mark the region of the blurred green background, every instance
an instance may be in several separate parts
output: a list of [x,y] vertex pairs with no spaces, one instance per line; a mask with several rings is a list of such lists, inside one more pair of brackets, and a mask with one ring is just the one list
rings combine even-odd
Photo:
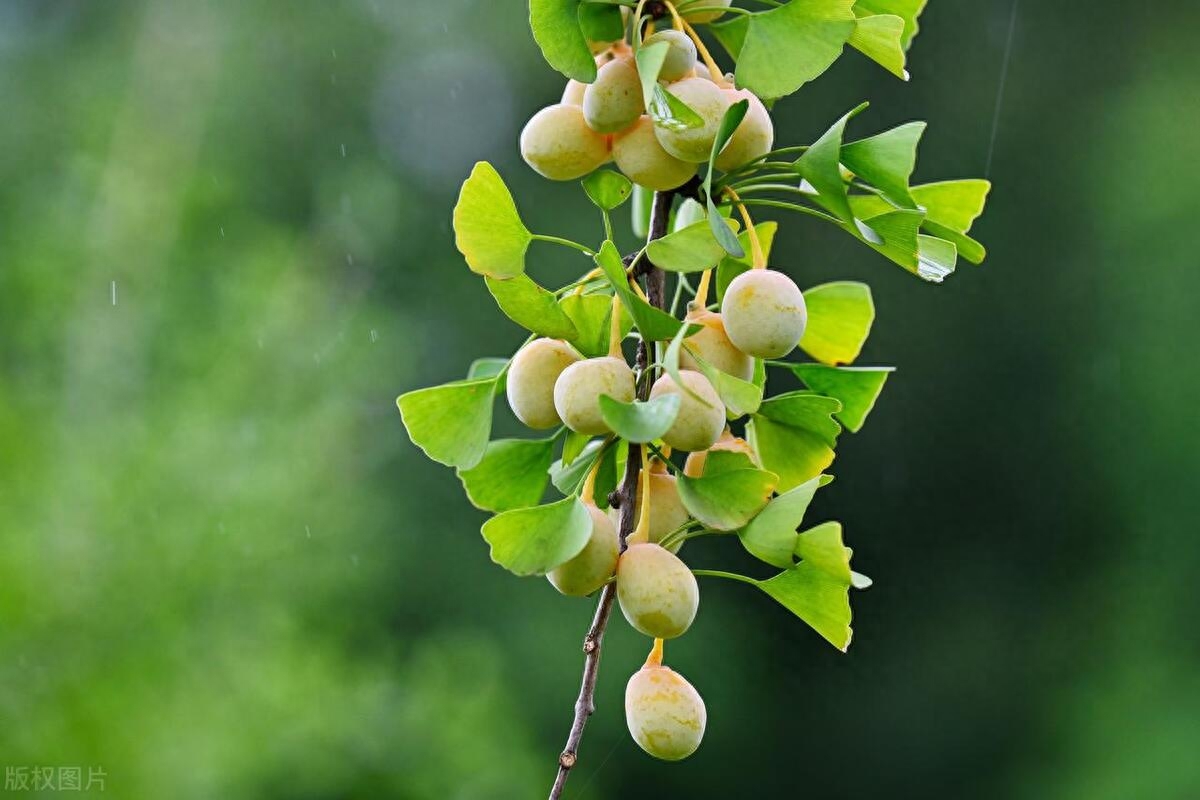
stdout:
[[[560,598],[544,580],[517,580],[493,565],[454,473],[429,462],[406,439],[393,400],[401,391],[462,376],[473,357],[508,354],[522,340],[454,250],[449,222],[457,187],[477,158],[497,164],[533,229],[596,241],[596,220],[576,185],[545,183],[520,162],[515,139],[525,119],[560,93],[562,80],[540,60],[520,2],[110,2],[7,0],[0,5],[0,766],[102,766],[108,795],[127,798],[533,798],[545,796],[569,722],[593,602]],[[710,731],[698,756],[673,766],[645,758],[624,732],[622,688],[648,646],[618,618],[606,643],[595,713],[568,798],[756,797],[1194,798],[1200,790],[1200,645],[1197,641],[1193,407],[1199,386],[1186,336],[1196,296],[1197,4],[1021,3],[1003,99],[995,113],[1012,6],[1005,0],[930,0],[904,85],[854,53],[776,109],[782,143],[806,143],[862,98],[874,101],[853,130],[864,135],[913,118],[929,120],[917,179],[990,176],[997,185],[977,233],[991,249],[982,269],[966,264],[943,286],[924,285],[839,232],[808,219],[787,219],[773,259],[807,286],[833,277],[869,280],[880,313],[862,362],[899,366],[864,433],[847,436],[812,519],[842,519],[859,567],[877,586],[856,596],[855,645],[843,656],[784,611],[740,585],[704,582],[702,614],[667,657],[707,698]],[[561,284],[584,267],[576,253],[538,245],[536,273]],[[755,572],[726,542],[700,542],[697,559]]]

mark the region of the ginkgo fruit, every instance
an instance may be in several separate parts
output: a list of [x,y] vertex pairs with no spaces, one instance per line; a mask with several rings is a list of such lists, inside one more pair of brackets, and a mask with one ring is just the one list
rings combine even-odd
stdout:
[[541,338],[528,343],[513,357],[506,380],[506,394],[511,409],[520,421],[532,429],[547,429],[563,423],[554,405],[554,387],[559,376],[568,367],[581,359],[580,354],[565,341]]
[[[721,9],[731,7],[732,0],[686,0],[678,5],[678,9],[682,16],[690,22],[696,24],[709,23],[719,18],[726,13]],[[689,7],[699,9],[691,12],[687,11]]]
[[619,169],[633,182],[650,189],[658,191],[673,189],[683,184],[697,172],[695,164],[677,159],[665,150],[656,137],[654,124],[649,116],[642,115],[631,127],[615,136],[612,148],[613,157]]
[[791,353],[803,335],[807,320],[806,304],[802,293],[791,278],[779,272],[765,269],[752,269],[736,277],[729,285],[722,300],[721,311],[726,332],[733,343],[739,350],[757,358],[779,358]]
[[677,761],[688,757],[699,748],[706,728],[706,708],[702,698],[695,688],[678,673],[656,661],[652,652],[651,659],[631,677],[626,687],[625,706],[627,725],[631,735],[637,744],[650,755],[666,761]]
[[[676,478],[670,474],[664,462],[654,459],[651,463],[647,477],[650,499],[648,525],[648,540],[653,543],[660,543],[665,536],[677,530],[690,520],[690,514],[682,502],[679,492]],[[639,481],[635,511],[635,518],[640,519],[642,504],[645,491]],[[679,545],[669,548],[673,552],[678,552]]]
[[770,151],[774,143],[774,127],[769,113],[762,101],[750,91],[730,88],[722,90],[726,95],[731,105],[743,99],[748,101],[747,113],[728,142],[719,154],[714,163],[717,169],[726,172],[731,171],[765,155]]
[[721,315],[707,310],[701,310],[689,313],[686,321],[702,326],[699,331],[686,339],[680,354],[680,366],[686,369],[696,370],[699,368],[693,353],[713,367],[735,377],[748,381],[752,379],[755,367],[753,358],[737,348],[727,335]]
[[701,477],[704,473],[709,453],[720,452],[739,453],[747,457],[752,466],[757,464],[757,457],[752,446],[744,439],[734,436],[727,427],[716,443],[707,450],[690,453],[685,461],[684,474],[691,479]]
[[611,432],[600,411],[599,401],[600,395],[607,395],[620,402],[631,403],[635,398],[634,375],[632,370],[623,359],[610,356],[579,361],[567,367],[559,376],[554,386],[553,395],[556,410],[563,423],[573,431],[591,436]]
[[582,107],[587,84],[581,82],[570,78],[567,83],[560,101],[562,104],[571,105]]
[[646,542],[631,544],[620,557],[617,569],[617,595],[622,612],[632,627],[645,635],[663,639],[675,638],[685,633],[692,623],[698,610],[699,592],[696,578],[681,559],[658,544]]
[[595,81],[587,86],[584,92],[582,107],[585,123],[593,130],[600,133],[614,133],[625,129],[637,121],[644,111],[644,105],[641,84],[633,59],[626,57],[616,59],[603,65],[599,70]]
[[559,103],[540,110],[528,121],[521,133],[519,143],[522,156],[528,165],[546,178],[562,181],[580,178],[607,162],[610,156],[610,141],[607,137],[593,130],[586,124],[582,110],[579,106]]
[[549,572],[546,577],[558,591],[565,595],[582,597],[591,594],[605,585],[615,572],[619,556],[620,546],[617,530],[607,515],[591,503],[585,503],[592,520],[592,531],[587,544],[580,553],[570,560]]
[[671,82],[689,76],[696,65],[697,50],[691,38],[684,32],[672,29],[667,29],[655,33],[643,41],[643,48],[661,42],[668,44],[668,48],[659,73],[659,79]]
[[725,425],[726,418],[725,407],[712,383],[702,373],[692,370],[681,370],[679,374],[686,389],[681,388],[669,374],[664,374],[656,381],[651,390],[651,399],[676,393],[682,399],[677,417],[662,438],[665,443],[674,449],[688,452],[707,449],[717,441]]
[[655,127],[656,136],[666,151],[678,159],[692,163],[707,162],[722,119],[731,102],[727,94],[711,80],[695,77],[689,77],[670,84],[668,90],[697,114],[703,123],[695,128],[671,128],[660,126]]

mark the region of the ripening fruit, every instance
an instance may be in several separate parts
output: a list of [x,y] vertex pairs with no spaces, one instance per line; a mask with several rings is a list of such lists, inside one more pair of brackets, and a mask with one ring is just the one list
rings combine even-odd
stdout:
[[556,104],[540,110],[527,123],[520,136],[520,150],[525,162],[541,175],[552,180],[574,180],[588,174],[606,162],[610,156],[608,138],[589,128],[584,120],[582,109],[576,105]]
[[672,29],[667,29],[658,32],[644,40],[643,47],[659,42],[667,43],[668,49],[658,76],[660,80],[671,82],[689,76],[696,63],[697,51],[692,39],[684,32]]
[[641,633],[655,638],[668,639],[680,636],[689,628],[697,612],[699,600],[698,586],[694,575],[678,557],[656,543],[637,543],[629,546],[620,557],[617,569],[617,597],[623,613],[630,624]]
[[565,595],[584,597],[601,588],[614,574],[619,556],[619,539],[616,529],[608,516],[593,504],[587,502],[586,507],[592,519],[593,527],[589,541],[578,555],[548,573],[547,578],[558,591]]
[[729,97],[713,82],[704,78],[690,77],[671,84],[667,89],[699,115],[704,122],[701,126],[676,130],[656,126],[655,131],[657,138],[667,152],[679,159],[693,163],[707,162],[721,121],[731,101]]
[[[668,472],[665,464],[656,459],[651,464],[648,475],[650,502],[648,540],[653,543],[659,543],[668,534],[678,529],[690,520],[690,514],[684,506],[679,494],[676,478]],[[635,519],[640,519],[642,501],[644,492],[642,484],[638,483]],[[678,552],[679,545],[672,548],[672,552]]]
[[684,468],[684,474],[691,478],[697,478],[703,476],[708,454],[716,451],[741,453],[747,456],[753,463],[757,463],[757,458],[753,449],[747,441],[733,436],[727,427],[717,442],[709,450],[693,452],[687,457]]
[[754,377],[754,360],[733,345],[726,333],[721,315],[707,310],[702,310],[688,314],[687,321],[702,326],[700,331],[685,340],[680,356],[680,366],[686,369],[697,370],[698,366],[696,361],[688,351],[689,348],[702,359],[717,369],[735,377],[748,381]]
[[744,352],[758,358],[780,358],[793,350],[803,335],[807,320],[806,306],[802,292],[789,277],[779,272],[765,269],[753,269],[736,277],[729,285],[724,295],[721,310],[726,332],[735,346]]
[[731,6],[732,0],[686,0],[679,4],[679,11],[685,19],[694,24],[706,23],[711,22],[724,15],[724,10],[710,10],[691,12],[686,11],[688,7],[698,8],[727,7]]
[[623,130],[633,124],[645,110],[640,80],[632,58],[616,58],[600,68],[596,80],[585,88],[582,108],[586,124],[593,130],[600,133],[613,133]]
[[533,429],[548,429],[563,423],[554,405],[554,388],[559,375],[568,367],[582,359],[576,350],[564,341],[541,338],[526,344],[513,358],[506,381],[506,393],[511,409],[521,422]]
[[612,152],[618,168],[633,182],[655,191],[666,191],[682,185],[696,173],[696,165],[678,159],[666,152],[655,135],[655,127],[650,117],[643,114],[630,128],[614,137]]
[[627,725],[633,738],[644,751],[657,758],[669,761],[677,761],[688,757],[699,748],[706,726],[706,709],[702,698],[692,685],[678,673],[663,665],[647,663],[628,682],[625,695]]
[[609,433],[610,429],[601,416],[599,405],[599,396],[607,395],[621,402],[630,403],[635,400],[634,373],[622,358],[607,356],[579,361],[570,365],[559,375],[553,390],[554,406],[560,418],[567,427],[576,432],[591,435]]
[[699,372],[691,370],[680,370],[680,378],[690,391],[683,391],[669,374],[662,375],[655,383],[651,390],[651,398],[669,394],[679,394],[681,398],[680,410],[674,422],[663,437],[663,441],[675,450],[694,451],[707,449],[717,441],[725,425],[726,418],[725,407],[718,394],[707,378]]
[[572,105],[582,107],[584,94],[588,85],[570,78],[565,87],[561,100],[561,104]]
[[730,105],[747,98],[749,104],[746,115],[714,163],[718,170],[729,172],[750,162],[770,152],[774,142],[774,132],[773,125],[769,112],[759,98],[748,90],[731,89],[723,89],[729,100]]

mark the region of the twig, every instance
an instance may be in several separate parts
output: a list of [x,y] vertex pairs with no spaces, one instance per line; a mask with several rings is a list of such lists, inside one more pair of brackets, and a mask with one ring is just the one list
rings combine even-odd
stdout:
[[[592,623],[583,641],[585,660],[580,692],[574,707],[574,716],[565,747],[558,759],[558,772],[548,800],[560,800],[570,772],[577,762],[579,745],[588,719],[595,709],[594,696],[602,642],[616,595],[616,582],[611,582],[603,588]],[[619,538],[621,552],[626,549],[626,541],[635,528],[636,493],[641,466],[641,447],[630,443],[624,478],[615,498],[620,512]],[[687,189],[690,183],[679,189],[655,193],[648,242],[666,235],[671,207],[676,193],[694,193],[695,188]],[[634,272],[646,274],[646,293],[650,303],[660,309],[665,308],[665,274],[643,256]],[[652,381],[644,379],[650,360],[647,343],[642,340],[637,347],[636,365],[643,378],[638,387],[639,400],[648,399]]]

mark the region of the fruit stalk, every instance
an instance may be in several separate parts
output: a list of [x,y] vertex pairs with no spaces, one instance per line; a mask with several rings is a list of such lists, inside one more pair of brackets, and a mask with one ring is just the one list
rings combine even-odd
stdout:
[[[549,800],[560,800],[570,772],[577,762],[579,745],[588,719],[594,711],[594,696],[602,642],[612,611],[616,593],[615,580],[603,587],[593,620],[583,640],[585,660],[581,686],[574,708],[574,716],[565,747],[559,757],[557,775],[549,795]],[[621,552],[625,550],[628,537],[634,532],[637,522],[635,514],[637,489],[642,467],[641,446],[630,443],[623,482],[613,497],[614,504],[620,511],[619,539]],[[644,254],[633,269],[633,275],[645,275],[647,300],[657,308],[664,309],[666,305],[665,273],[654,266]],[[667,234],[670,212],[677,190],[655,192],[647,243]],[[647,401],[653,381],[647,373],[650,360],[647,342],[640,341],[637,348],[636,365],[639,375],[637,398],[642,401]]]

